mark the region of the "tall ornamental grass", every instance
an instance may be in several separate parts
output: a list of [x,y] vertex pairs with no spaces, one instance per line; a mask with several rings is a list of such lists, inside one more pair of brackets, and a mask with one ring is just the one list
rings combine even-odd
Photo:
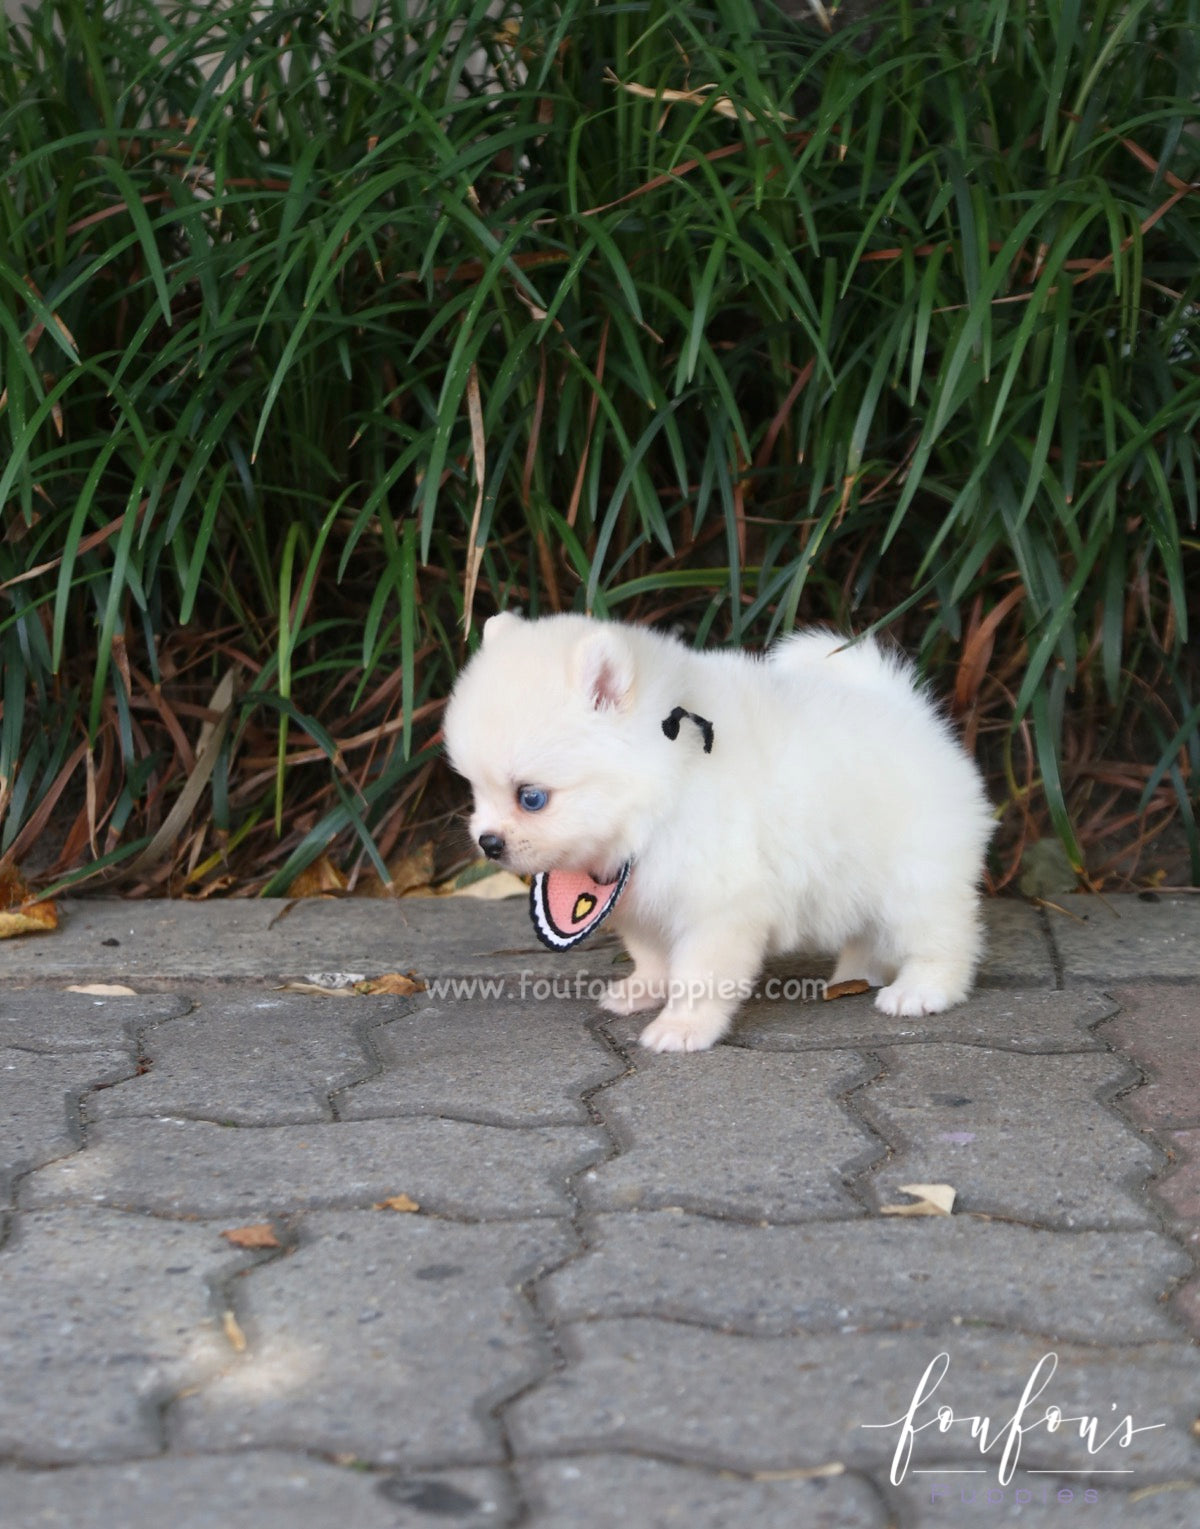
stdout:
[[435,752],[441,700],[484,615],[505,604],[675,623],[695,642],[761,644],[807,619],[889,630],[919,653],[990,772],[1002,822],[992,877],[1007,882],[1027,841],[1054,831],[1079,871],[1133,874],[1166,824],[1180,825],[1199,881],[1200,707],[1188,643],[1197,612],[1197,423],[1200,416],[1200,0],[970,0],[951,6],[883,0],[864,22],[838,26],[836,6],[785,17],[766,0],[313,4],[46,0],[7,30],[0,58],[0,662],[0,855],[145,891],[279,890],[325,850],[352,876],[376,872],[452,800]]

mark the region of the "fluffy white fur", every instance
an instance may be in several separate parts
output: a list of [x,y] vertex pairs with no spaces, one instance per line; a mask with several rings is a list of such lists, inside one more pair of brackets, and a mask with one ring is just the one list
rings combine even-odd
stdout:
[[[626,860],[634,862],[629,884],[611,918],[636,965],[630,978],[612,983],[604,1006],[615,1013],[662,1007],[640,1038],[652,1050],[705,1050],[723,1035],[767,956],[803,947],[841,953],[831,980],[865,979],[878,988],[877,1008],[892,1016],[937,1012],[967,997],[980,956],[978,884],[992,819],[979,774],[904,662],[867,641],[843,648],[844,639],[823,630],[789,638],[761,659],[738,651],[699,652],[652,630],[562,614],[529,622],[505,613],[487,622],[482,646],[457,681],[444,721],[450,761],[474,788],[473,836],[499,836],[491,851],[518,874],[569,868],[610,880]],[[662,720],[679,706],[712,722],[715,743],[706,755],[700,728],[685,718],[674,741],[663,733]],[[526,785],[544,789],[549,799],[540,811],[523,810],[517,792]]]

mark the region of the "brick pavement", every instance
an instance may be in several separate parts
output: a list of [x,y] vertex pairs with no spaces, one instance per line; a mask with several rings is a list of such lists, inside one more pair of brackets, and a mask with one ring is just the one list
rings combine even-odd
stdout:
[[[558,956],[536,947],[519,904],[367,903],[69,904],[58,934],[0,945],[0,1515],[4,1528],[143,1529],[168,1521],[185,1529],[399,1529],[406,1527],[873,1529],[1010,1523],[1189,1529],[1200,1523],[1200,898],[1063,898],[1064,911],[992,905],[990,959],[973,1000],[947,1015],[889,1022],[864,998],[752,1001],[728,1044],[700,1057],[640,1053],[633,1020],[602,1023],[587,991],[613,961],[609,944]],[[408,970],[502,985],[406,998],[327,997],[280,989],[283,981]],[[951,1217],[884,1215],[911,1182],[955,1186]],[[221,1232],[267,1223],[276,1246],[242,1248]],[[91,980],[128,983],[137,996],[101,997],[63,991]],[[940,1385],[915,1405],[908,1461],[898,1459],[902,1420],[944,1363]],[[971,1430],[973,1415],[992,1419],[989,1450]],[[821,969],[791,962],[781,980]]]

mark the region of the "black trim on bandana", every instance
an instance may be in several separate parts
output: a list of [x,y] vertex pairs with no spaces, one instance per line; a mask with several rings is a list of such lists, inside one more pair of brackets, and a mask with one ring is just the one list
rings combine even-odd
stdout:
[[714,731],[713,724],[705,718],[682,707],[676,707],[661,723],[663,732],[669,740],[673,741],[679,736],[680,723],[683,718],[691,720],[700,730],[703,740],[703,749],[706,754],[711,753],[714,740]]
[[553,950],[569,949],[589,936],[608,917],[624,889],[632,865],[628,861],[622,868],[599,914],[594,916],[582,929],[572,932],[560,928],[551,917],[545,883],[552,873],[540,872],[534,875],[530,891],[530,915],[537,935],[542,944]]

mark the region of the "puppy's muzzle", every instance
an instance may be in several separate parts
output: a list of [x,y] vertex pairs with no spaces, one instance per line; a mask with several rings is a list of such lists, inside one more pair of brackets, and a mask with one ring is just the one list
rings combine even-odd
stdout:
[[498,860],[503,855],[505,847],[505,840],[499,835],[488,832],[479,836],[478,842],[486,857],[490,860]]

